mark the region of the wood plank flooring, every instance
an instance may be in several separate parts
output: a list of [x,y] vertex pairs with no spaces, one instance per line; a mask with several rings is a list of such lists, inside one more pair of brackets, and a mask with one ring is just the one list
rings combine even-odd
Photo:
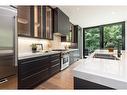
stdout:
[[66,69],[55,75],[46,81],[41,84],[37,87],[34,89],[47,89],[51,90],[56,89],[69,89],[69,90],[73,89],[73,71],[72,73],[73,68],[80,64],[81,63],[75,63],[73,64]]
[[17,88],[17,76],[15,75],[10,77],[9,77],[7,82],[0,84],[0,89],[7,90],[16,90]]

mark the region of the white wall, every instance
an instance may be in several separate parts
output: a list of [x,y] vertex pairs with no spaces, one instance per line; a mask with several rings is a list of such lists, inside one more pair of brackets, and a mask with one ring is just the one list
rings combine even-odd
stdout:
[[114,22],[124,21],[127,20],[127,6],[57,6],[69,16],[70,20],[73,24],[77,24],[81,26],[82,27],[86,27],[95,26],[99,25],[106,24]]

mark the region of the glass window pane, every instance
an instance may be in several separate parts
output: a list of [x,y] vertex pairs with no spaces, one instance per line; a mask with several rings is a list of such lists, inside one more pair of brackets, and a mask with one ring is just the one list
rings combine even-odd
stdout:
[[97,28],[90,28],[85,30],[85,50],[89,52],[87,53],[91,53],[94,52],[96,49],[100,49],[100,30],[97,26]]
[[103,27],[104,35],[104,48],[107,48],[112,47],[116,49],[118,48],[118,40],[120,43],[120,49],[122,49],[122,24],[115,24],[111,25],[107,25]]

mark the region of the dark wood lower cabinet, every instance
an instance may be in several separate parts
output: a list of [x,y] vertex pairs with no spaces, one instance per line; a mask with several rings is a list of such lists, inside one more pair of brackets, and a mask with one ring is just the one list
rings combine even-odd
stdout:
[[101,90],[101,89],[104,90],[112,90],[114,89],[103,85],[102,85],[95,83],[85,80],[75,77],[74,78],[74,89],[77,90],[75,89],[80,90],[88,89],[87,90],[93,89],[94,91],[94,89]]
[[33,88],[39,84],[41,82],[48,78],[48,69],[45,69],[41,71],[31,75],[23,79],[21,79],[20,86],[19,88],[24,89],[29,89]]
[[34,58],[30,58],[21,60],[19,60],[18,65],[18,89],[31,89],[35,87],[39,84],[43,82],[52,76],[60,71],[60,54],[52,54],[54,55],[43,56]]
[[75,62],[80,59],[79,56],[79,50],[74,50],[76,51],[71,51],[69,52],[69,56],[70,60],[69,58],[69,63],[70,65],[74,63]]
[[50,76],[51,76],[59,72],[60,70],[60,64],[55,64],[57,65],[51,66],[50,72]]
[[60,71],[60,55],[58,55],[54,54],[56,55],[51,55],[50,58],[50,71],[49,69],[50,73],[50,76],[52,76]]

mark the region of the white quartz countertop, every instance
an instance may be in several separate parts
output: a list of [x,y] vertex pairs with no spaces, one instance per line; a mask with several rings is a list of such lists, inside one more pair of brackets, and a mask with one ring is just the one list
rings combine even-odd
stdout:
[[93,56],[95,53],[106,54],[111,54],[115,55],[117,54],[116,51],[112,53],[110,53],[106,50],[96,50],[95,52],[90,55],[87,59],[82,59],[78,61],[77,62],[77,63],[81,63],[80,65],[75,68],[74,68],[73,72],[74,70],[74,77],[80,78],[86,80],[96,83],[110,87],[116,89],[127,89],[127,51],[122,51],[122,56],[121,54],[120,60],[101,59],[97,58],[93,58]]
[[32,52],[22,53],[18,54],[18,60],[20,60],[30,58],[42,56],[50,55],[59,53],[61,52],[55,51],[50,51],[46,53],[45,52],[41,52],[33,53]]
[[80,49],[78,49],[68,49],[68,51],[76,51]]
[[[33,52],[20,53],[18,55],[18,60],[20,60],[34,57],[44,56],[54,54],[60,53],[60,51],[50,51],[46,53],[44,52],[46,51],[41,51],[43,52],[31,53]],[[77,49],[68,49],[67,52],[79,50]]]

